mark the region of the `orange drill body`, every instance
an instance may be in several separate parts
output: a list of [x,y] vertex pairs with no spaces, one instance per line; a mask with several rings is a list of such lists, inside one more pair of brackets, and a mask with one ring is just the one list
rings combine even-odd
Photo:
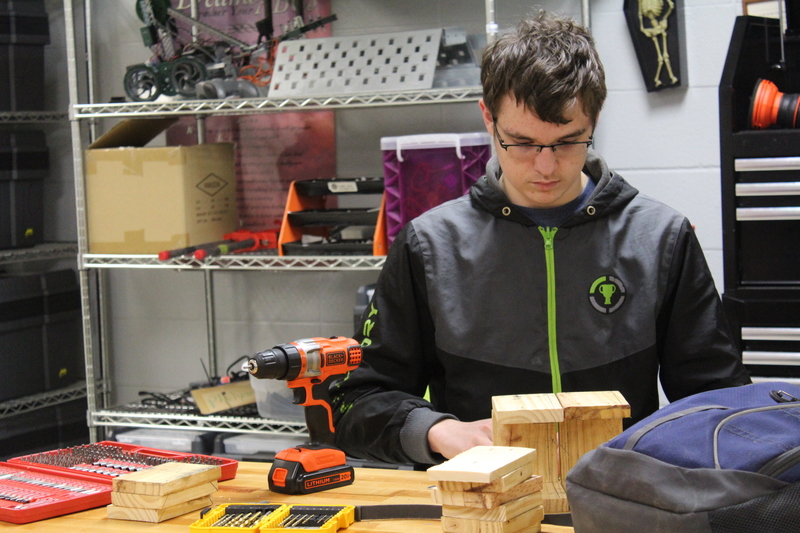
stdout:
[[311,446],[301,446],[280,452],[273,462],[268,478],[270,491],[290,494],[305,494],[350,484],[354,480],[353,468],[347,464],[344,452],[330,448],[335,444],[335,431],[331,406],[330,387],[342,377],[359,366],[362,356],[361,347],[357,341],[344,337],[317,337],[281,344],[252,356],[244,367],[255,378],[286,380],[289,388],[293,390],[293,403],[304,405],[306,422],[311,442]]
[[335,432],[330,404],[330,386],[341,377],[358,367],[361,362],[361,347],[357,341],[346,337],[338,336],[329,338],[321,337],[309,338],[275,346],[271,349],[254,355],[247,363],[246,369],[256,378],[286,380],[289,388],[293,390],[295,404],[303,405],[306,409],[306,420],[312,443],[333,444],[333,436]]

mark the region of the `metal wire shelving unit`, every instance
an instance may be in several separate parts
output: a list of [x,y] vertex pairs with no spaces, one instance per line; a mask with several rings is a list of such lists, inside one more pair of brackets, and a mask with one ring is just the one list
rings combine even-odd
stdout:
[[[212,272],[222,270],[326,270],[381,270],[386,258],[379,256],[281,256],[259,253],[227,255],[199,260],[179,258],[161,262],[155,255],[116,255],[88,253],[88,246],[83,175],[83,151],[86,146],[87,129],[100,119],[137,118],[164,116],[191,116],[196,118],[201,131],[205,117],[221,115],[245,115],[286,112],[355,109],[477,102],[482,96],[481,87],[468,87],[347,95],[336,95],[293,99],[241,98],[214,100],[177,100],[173,101],[93,103],[91,82],[87,84],[88,102],[79,94],[83,82],[78,60],[86,58],[91,80],[91,42],[81,43],[84,36],[76,37],[76,29],[91,35],[91,10],[89,1],[64,0],[70,97],[69,117],[73,142],[76,204],[78,221],[78,259],[83,305],[87,399],[92,440],[98,440],[98,428],[116,426],[139,427],[157,427],[279,434],[305,434],[305,424],[289,423],[258,418],[209,416],[190,414],[135,412],[123,407],[108,407],[110,384],[102,369],[109,368],[108,349],[97,349],[96,343],[105,346],[104,332],[94,332],[93,306],[98,305],[101,322],[105,312],[103,298],[104,273],[112,269],[159,269],[201,271],[205,277],[207,323],[209,327],[209,369],[213,372],[216,368],[214,332]],[[493,1],[487,0],[487,21],[493,22],[494,12]],[[91,279],[97,281],[99,296],[93,299],[89,289]],[[495,25],[487,24],[487,39],[493,37],[490,31]],[[76,25],[76,13],[83,17]],[[83,11],[73,9],[82,4]],[[90,278],[91,271],[97,278]]]
[[186,100],[167,102],[153,102],[90,104],[78,104],[73,106],[75,119],[113,117],[140,117],[172,115],[188,116],[221,115],[240,115],[276,112],[371,108],[378,107],[450,103],[479,101],[481,94],[481,87],[461,87],[463,88],[435,89],[419,91],[403,91],[374,94],[328,96],[293,99],[246,98],[215,100]]

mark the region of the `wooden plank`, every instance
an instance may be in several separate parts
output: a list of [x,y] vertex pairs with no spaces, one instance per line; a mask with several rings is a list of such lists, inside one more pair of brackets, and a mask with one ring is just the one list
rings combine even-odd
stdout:
[[136,494],[111,491],[111,503],[117,506],[150,509],[162,509],[205,496],[209,496],[217,490],[218,482],[213,482],[205,483],[176,492],[161,496]]
[[476,446],[441,464],[433,466],[427,470],[430,479],[438,481],[457,481],[489,483],[518,468],[525,464],[533,462],[536,456],[536,450],[518,447],[492,446]]
[[534,476],[525,482],[514,487],[509,492],[499,493],[466,492],[442,490],[439,486],[434,492],[434,501],[441,504],[459,506],[482,509],[491,509],[528,495],[542,491],[543,483],[541,476]]
[[544,483],[542,490],[543,498],[543,505],[545,513],[549,514],[560,513],[565,513],[569,512],[569,504],[567,498],[566,492],[560,482]]
[[[517,485],[527,480],[533,475],[535,463],[528,463],[495,480],[490,483],[475,483],[455,481],[439,481],[437,484],[441,490],[449,491],[468,492],[500,493],[509,491]],[[539,455],[537,450],[537,457]]]
[[492,397],[493,418],[502,424],[547,423],[564,421],[563,408],[555,394],[549,393],[547,394],[537,394],[496,396]]
[[169,494],[194,486],[218,480],[221,475],[221,468],[217,466],[173,462],[169,462],[147,469],[117,477],[112,482],[112,490],[118,492],[158,496]]
[[191,390],[191,394],[201,414],[210,414],[240,406],[251,404],[256,402],[255,392],[248,380],[244,380],[212,387]]
[[443,516],[466,518],[478,520],[506,522],[531,509],[539,507],[543,505],[543,496],[541,490],[505,503],[489,509],[482,509],[457,505],[442,505],[442,512]]
[[588,392],[576,392],[558,393],[557,398],[564,410],[564,420],[576,420],[619,419],[630,417],[630,406],[619,391],[590,391]]
[[538,507],[527,511],[506,522],[500,522],[477,520],[447,516],[443,516],[441,523],[443,531],[451,533],[517,533],[531,531],[540,531],[540,525],[541,521],[544,517],[544,511],[542,507]]
[[147,509],[123,507],[117,506],[112,504],[107,506],[107,518],[112,519],[157,523],[201,509],[212,505],[212,499],[207,496],[186,502],[174,506],[163,509]]

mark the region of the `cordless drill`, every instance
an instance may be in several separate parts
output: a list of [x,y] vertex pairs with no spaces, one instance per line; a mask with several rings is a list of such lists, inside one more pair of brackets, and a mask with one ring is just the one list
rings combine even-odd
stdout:
[[284,450],[276,454],[268,479],[270,490],[291,494],[303,494],[349,484],[353,482],[353,468],[347,465],[344,453],[334,448],[335,434],[331,404],[330,387],[348,372],[357,368],[361,361],[361,347],[358,342],[350,338],[338,336],[329,338],[315,337],[278,345],[270,349],[253,355],[243,368],[256,378],[285,380],[293,393],[293,403],[303,405],[311,444]]

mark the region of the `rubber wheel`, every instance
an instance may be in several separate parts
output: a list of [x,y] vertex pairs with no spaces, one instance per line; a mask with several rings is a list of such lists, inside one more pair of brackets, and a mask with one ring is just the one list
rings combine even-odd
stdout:
[[155,70],[147,65],[141,64],[129,68],[124,77],[124,88],[125,92],[130,99],[134,101],[154,101],[162,92],[161,84]]
[[198,83],[206,79],[206,70],[204,65],[198,60],[189,56],[179,58],[172,63],[171,82],[176,92],[182,96],[187,97],[196,97],[195,88]]

